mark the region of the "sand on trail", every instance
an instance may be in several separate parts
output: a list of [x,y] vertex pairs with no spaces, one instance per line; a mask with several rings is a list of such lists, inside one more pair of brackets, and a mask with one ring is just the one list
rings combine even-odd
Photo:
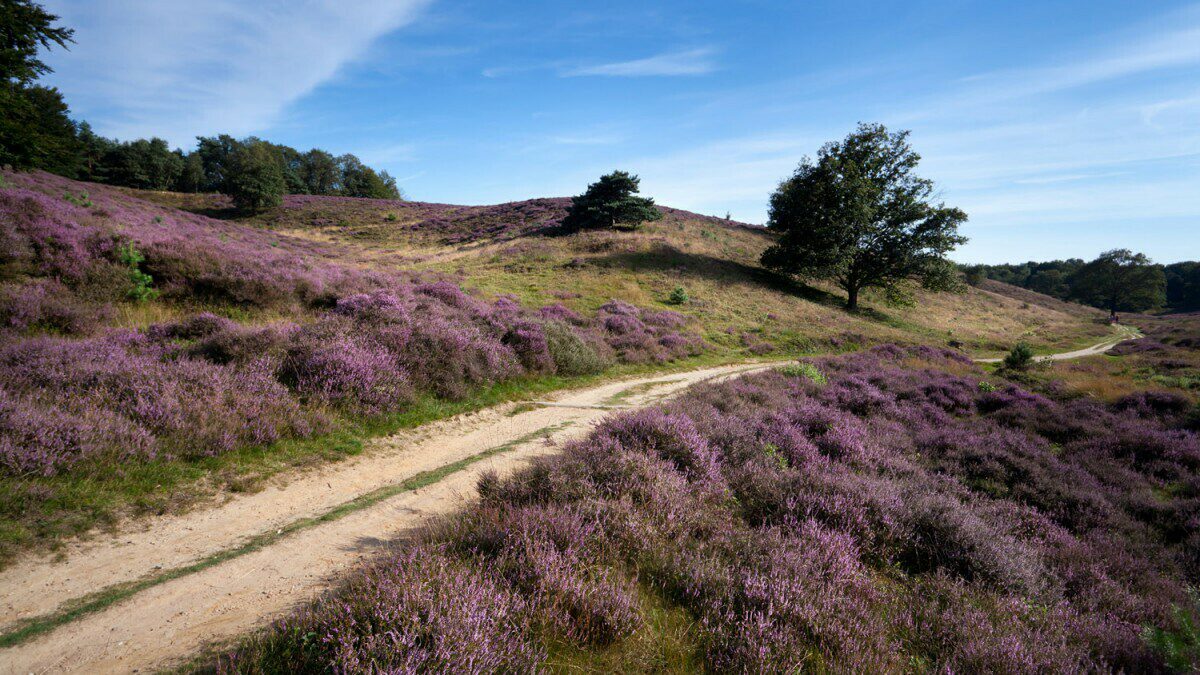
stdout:
[[620,381],[560,394],[526,411],[510,403],[371,441],[363,455],[296,477],[253,494],[238,495],[215,507],[130,524],[128,530],[70,544],[63,555],[30,555],[0,572],[0,630],[7,630],[18,621],[51,613],[102,589],[155,576],[245,544],[248,539],[327,512],[362,495],[501,446],[513,446],[421,488],[401,493],[335,520],[300,529],[257,550],[153,586],[24,643],[0,651],[0,673],[152,671],[177,664],[208,645],[224,643],[271,621],[327,590],[339,575],[434,517],[452,512],[476,496],[475,484],[483,471],[512,472],[537,455],[554,452],[554,445],[586,433],[593,424],[617,409],[638,408],[658,402],[698,383],[771,367],[774,363],[743,363]]
[[[1102,354],[1123,342],[1142,338],[1143,336],[1138,329],[1123,325],[1114,325],[1115,335],[1106,340],[1091,346],[1076,350],[1045,355],[1035,356],[1034,361],[1054,361],[1069,360]],[[986,358],[974,359],[979,363],[999,363],[1005,359],[1001,358]]]

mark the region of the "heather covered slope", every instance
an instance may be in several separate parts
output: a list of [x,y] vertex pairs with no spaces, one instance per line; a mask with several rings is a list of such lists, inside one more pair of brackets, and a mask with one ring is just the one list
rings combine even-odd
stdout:
[[[1006,351],[1019,339],[1050,352],[1092,344],[1108,333],[1101,312],[993,281],[964,294],[918,293],[914,307],[890,307],[878,296],[866,296],[870,309],[851,315],[842,310],[840,293],[825,287],[796,285],[760,271],[757,258],[772,239],[763,228],[663,207],[664,219],[631,232],[600,231],[558,237],[556,229],[570,200],[540,199],[489,206],[455,206],[407,202],[292,196],[279,208],[245,221],[301,239],[350,247],[362,258],[450,275],[465,286],[489,293],[511,293],[530,306],[558,303],[585,313],[614,298],[642,306],[670,308],[695,318],[697,328],[717,350],[734,354],[836,350],[883,342],[948,344],[990,354]],[[183,195],[172,193],[138,193],[161,203],[231,216],[219,195]],[[682,286],[688,301],[670,305],[671,293]]]
[[1185,416],[1187,402],[1171,396],[1135,395],[1110,404],[1031,392],[987,377],[961,355],[932,349],[885,347],[701,387],[660,408],[612,417],[591,435],[511,478],[481,481],[482,503],[351,576],[339,592],[306,608],[217,662],[227,672],[475,672],[548,670],[623,672],[707,668],[720,672],[1159,672],[1200,666],[1200,654],[1186,636],[1200,609],[1185,590],[1200,581],[1200,437]]
[[656,364],[699,354],[707,347],[681,314],[612,302],[585,316],[562,307],[526,308],[509,297],[470,296],[444,275],[371,263],[356,248],[337,243],[318,243],[255,227],[161,207],[118,190],[37,174],[4,174],[0,195],[0,379],[0,545],[89,527],[105,501],[166,498],[173,483],[208,476],[221,456],[345,429],[348,422],[407,414],[435,401],[457,401],[502,384],[598,373],[616,363]]
[[[0,407],[0,549],[86,529],[128,507],[155,512],[180,505],[181,486],[209,482],[239,490],[263,472],[355,451],[368,421],[374,433],[485,402],[480,396],[515,395],[532,387],[562,386],[571,378],[627,365],[648,368],[687,358],[727,361],[758,355],[851,349],[882,341],[949,344],[980,350],[1001,350],[1020,338],[1046,348],[1084,343],[1107,330],[1086,310],[1024,303],[994,292],[924,295],[916,308],[886,308],[847,314],[828,291],[783,282],[758,272],[755,261],[768,236],[759,228],[665,208],[666,218],[637,232],[555,233],[567,202],[558,198],[480,207],[290,195],[280,209],[239,221],[218,196],[153,193],[86,184],[38,172],[2,175],[0,207]],[[689,295],[682,304],[665,302],[678,285]]]

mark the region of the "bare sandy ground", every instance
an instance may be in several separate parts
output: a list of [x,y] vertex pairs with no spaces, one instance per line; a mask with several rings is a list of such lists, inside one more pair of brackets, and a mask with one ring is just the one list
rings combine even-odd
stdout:
[[[1050,361],[1069,360],[1102,354],[1122,342],[1138,339],[1144,336],[1136,329],[1128,326],[1119,325],[1114,327],[1116,334],[1107,340],[1085,348],[1077,350],[1035,357],[1035,361]],[[997,363],[1003,361],[1003,358],[985,358],[974,360],[979,363]]]
[[0,572],[0,630],[20,620],[45,615],[106,587],[155,576],[243,544],[250,538],[326,512],[357,497],[491,449],[512,444],[503,452],[465,467],[428,486],[402,493],[336,520],[301,529],[258,550],[154,586],[21,645],[0,650],[0,673],[152,671],[175,664],[207,645],[226,641],[271,621],[327,589],[336,576],[432,518],[452,512],[474,497],[476,480],[485,471],[511,472],[537,455],[553,451],[553,445],[585,433],[591,425],[615,409],[647,406],[701,382],[764,368],[772,364],[741,364],[628,380],[563,394],[523,412],[511,404],[448,420],[373,442],[362,456],[208,509],[155,519],[127,531],[69,545],[63,560],[33,555]]

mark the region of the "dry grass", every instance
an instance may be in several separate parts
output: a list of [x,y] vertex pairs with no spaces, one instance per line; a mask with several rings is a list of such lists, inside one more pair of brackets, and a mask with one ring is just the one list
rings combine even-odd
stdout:
[[[1021,339],[1040,351],[1059,351],[1094,343],[1108,334],[1102,313],[993,281],[959,294],[918,292],[914,307],[890,307],[879,294],[865,293],[863,309],[852,314],[841,307],[844,295],[833,286],[795,284],[766,273],[758,267],[758,257],[772,240],[766,230],[677,211],[634,232],[588,232],[570,236],[514,235],[512,230],[458,244],[445,244],[446,234],[461,234],[454,223],[477,215],[479,207],[449,207],[409,202],[328,198],[309,200],[254,217],[246,222],[314,241],[338,245],[360,264],[423,270],[447,275],[484,295],[512,294],[531,307],[560,302],[578,311],[591,311],[613,298],[644,306],[669,308],[694,317],[696,327],[719,351],[744,352],[743,333],[787,353],[835,350],[867,343],[894,342],[957,346],[984,355],[1000,355]],[[137,192],[141,196],[162,204],[222,217],[235,217],[221,196]],[[675,287],[685,288],[691,300],[681,306],[666,303]],[[430,226],[431,211],[451,221],[450,225]]]

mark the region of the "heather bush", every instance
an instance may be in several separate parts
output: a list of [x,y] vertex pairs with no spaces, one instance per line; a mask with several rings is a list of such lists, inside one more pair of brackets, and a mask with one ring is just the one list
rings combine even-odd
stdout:
[[85,335],[95,331],[110,313],[108,307],[88,304],[79,298],[64,285],[53,279],[43,279],[16,286],[0,286],[0,330],[8,329],[19,332],[38,331],[71,335]]
[[[23,459],[6,462],[50,475],[89,457],[195,457],[219,454],[243,445],[266,444],[284,436],[310,433],[312,421],[269,372],[253,367],[236,370],[181,356],[137,333],[116,333],[108,336],[75,341],[55,338],[29,339],[0,348],[0,378],[14,393],[20,392],[27,406],[7,409],[2,436]],[[57,422],[47,427],[64,430],[44,437],[33,433],[34,426],[26,421],[39,414],[65,421],[73,414],[72,431]]]
[[[1200,443],[1194,433],[1178,430],[1178,402],[1148,393],[1112,405],[1032,394],[1013,386],[987,391],[953,352],[887,347],[809,363],[828,383],[779,369],[695,388],[664,406],[609,418],[585,438],[507,479],[488,474],[480,483],[482,504],[427,535],[416,548],[434,548],[511,596],[525,598],[519,632],[526,645],[566,640],[583,647],[619,644],[644,623],[635,595],[651,591],[696,617],[698,647],[710,669],[722,672],[891,672],[909,669],[940,672],[1157,671],[1191,668],[1199,610],[1184,591],[1200,574]],[[314,623],[372,599],[352,589],[305,611]],[[239,664],[270,663],[270,654],[251,644],[236,654]],[[393,623],[362,623],[354,635],[393,635]],[[297,638],[280,628],[267,641],[294,649]],[[341,662],[324,655],[310,667],[335,668]],[[317,642],[334,642],[335,633],[314,631]],[[617,305],[609,315],[632,316],[633,311]]]

